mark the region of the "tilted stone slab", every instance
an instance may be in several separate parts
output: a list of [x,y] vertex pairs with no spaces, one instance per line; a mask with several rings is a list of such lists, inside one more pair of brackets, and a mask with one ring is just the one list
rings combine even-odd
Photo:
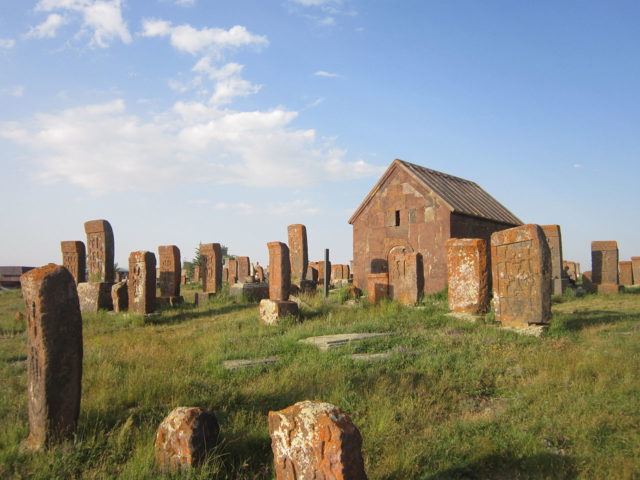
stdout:
[[66,268],[53,264],[29,271],[21,276],[22,293],[24,298],[27,315],[27,353],[28,375],[27,379],[29,430],[29,436],[26,443],[30,449],[37,450],[44,448],[55,441],[71,437],[76,429],[80,406],[83,348],[81,312],[74,278]]
[[229,360],[223,361],[224,368],[228,370],[232,370],[251,367],[254,366],[265,365],[275,363],[278,361],[278,357],[269,357],[267,358],[245,359]]
[[316,346],[319,349],[323,351],[343,346],[351,342],[355,342],[378,337],[388,336],[393,333],[387,332],[385,333],[352,333],[328,335],[310,337],[299,340],[299,343],[303,343]]

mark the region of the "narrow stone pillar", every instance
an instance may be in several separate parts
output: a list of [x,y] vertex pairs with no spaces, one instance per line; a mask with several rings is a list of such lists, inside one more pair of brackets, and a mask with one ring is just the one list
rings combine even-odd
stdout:
[[155,256],[152,252],[146,251],[135,251],[130,253],[129,260],[128,294],[129,298],[129,310],[134,313],[143,314],[154,313],[156,304],[156,261]]
[[491,251],[492,279],[496,319],[506,326],[526,327],[532,324],[546,324],[551,316],[551,288],[550,275],[551,265],[550,252],[543,231],[538,225],[528,224],[496,232],[491,235]]
[[239,256],[236,258],[237,264],[237,278],[239,282],[246,282],[246,278],[250,275],[251,266],[250,262],[250,258],[247,256]]
[[308,264],[308,257],[307,234],[306,227],[301,224],[288,225],[288,245],[290,258],[291,272],[291,283],[299,287],[306,278],[306,271]]
[[563,265],[562,246],[561,231],[559,225],[542,225],[541,227],[545,236],[550,251],[551,261],[551,272],[552,294],[555,295],[563,295],[563,290],[562,273]]
[[31,270],[21,276],[21,286],[27,314],[27,366],[28,372],[27,381],[29,428],[30,432],[26,444],[31,450],[39,450],[58,440],[71,437],[76,429],[80,406],[83,349],[82,336],[82,321],[75,281],[71,274],[66,268],[53,264],[49,264],[43,267]]
[[269,412],[268,419],[274,457],[275,476],[276,480],[311,480],[315,479],[338,480],[367,480],[361,451],[362,445],[361,434],[346,412],[332,404],[312,401],[304,401],[282,410]]
[[267,244],[269,252],[269,298],[273,300],[288,301],[291,284],[291,274],[289,252],[287,245],[281,242],[270,242]]
[[81,241],[61,241],[61,248],[63,260],[63,266],[68,269],[74,278],[76,285],[82,282],[86,282],[86,253],[85,244]]
[[620,285],[629,286],[633,285],[634,277],[633,279],[632,261],[619,261],[619,279]]
[[636,256],[632,256],[631,259],[632,264],[633,282],[634,285],[639,285],[640,283],[640,257]]
[[488,312],[490,298],[487,242],[482,239],[460,239],[452,238],[446,242],[448,271],[448,301],[450,310],[454,312],[475,315],[482,315]]
[[88,282],[103,282],[110,283],[114,282],[114,237],[112,227],[108,221],[100,219],[85,222],[84,226],[87,237],[87,246]]
[[203,292],[212,292],[216,293],[220,290],[222,283],[222,253],[220,243],[209,243],[207,244],[202,244],[200,247],[202,274]]
[[181,273],[181,257],[179,248],[176,245],[158,246],[159,260],[159,279],[160,295],[163,297],[176,297],[180,295]]

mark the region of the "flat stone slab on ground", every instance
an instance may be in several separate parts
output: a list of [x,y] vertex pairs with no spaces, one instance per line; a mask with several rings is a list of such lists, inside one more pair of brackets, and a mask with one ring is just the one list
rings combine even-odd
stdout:
[[310,337],[299,340],[300,343],[304,343],[314,345],[323,351],[334,348],[337,348],[351,342],[365,340],[365,339],[392,335],[389,331],[388,333],[354,333],[329,335]]
[[268,358],[246,359],[231,360],[223,361],[224,368],[228,370],[232,370],[254,366],[275,363],[278,361],[278,357],[270,357]]
[[355,361],[368,362],[372,362],[387,359],[396,351],[390,350],[385,352],[375,353],[366,353],[354,354],[350,355],[350,358]]
[[516,333],[538,337],[542,336],[542,333],[549,329],[549,324],[532,324],[527,327],[503,326],[501,327],[502,329],[512,331]]

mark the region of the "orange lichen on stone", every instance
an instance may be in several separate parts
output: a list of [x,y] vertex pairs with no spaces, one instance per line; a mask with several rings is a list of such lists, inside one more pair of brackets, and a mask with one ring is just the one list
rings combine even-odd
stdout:
[[488,311],[490,294],[489,289],[489,279],[487,241],[480,239],[451,239],[446,242],[448,265],[448,297],[449,307],[453,312],[473,314],[483,314]]
[[362,436],[345,411],[331,404],[311,401],[303,401],[283,410],[269,412],[269,428],[274,456],[275,474],[277,480],[367,480],[361,452]]

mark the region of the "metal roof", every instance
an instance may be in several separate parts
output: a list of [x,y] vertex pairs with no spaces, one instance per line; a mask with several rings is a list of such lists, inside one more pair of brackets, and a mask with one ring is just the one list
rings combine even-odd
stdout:
[[384,181],[390,174],[395,166],[401,167],[419,182],[438,196],[456,213],[482,218],[502,223],[520,226],[523,222],[474,182],[404,161],[396,158],[382,177],[350,219],[348,223],[353,223],[357,217],[382,185]]

